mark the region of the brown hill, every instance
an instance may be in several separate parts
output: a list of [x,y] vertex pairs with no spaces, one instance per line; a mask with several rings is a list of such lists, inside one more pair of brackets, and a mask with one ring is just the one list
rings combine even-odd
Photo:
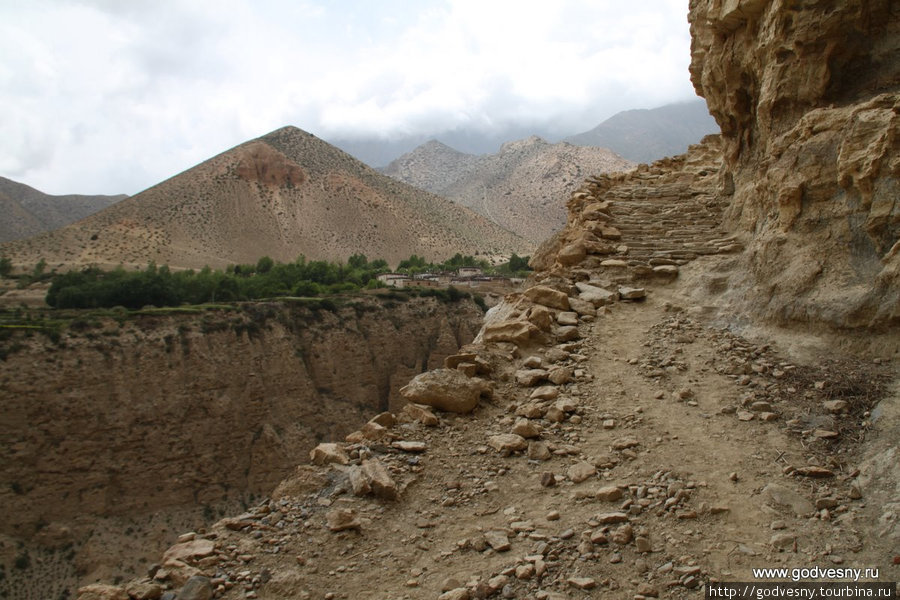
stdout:
[[431,141],[390,164],[383,172],[393,177],[451,199],[488,217],[493,221],[535,243],[539,243],[565,225],[566,211],[563,201],[586,175],[630,169],[634,164],[603,148],[574,146],[567,143],[551,144],[540,138],[533,136],[525,139],[504,144],[496,154],[476,156],[459,152],[437,141]]
[[283,128],[227,151],[110,208],[61,230],[0,246],[0,254],[10,256],[16,264],[30,264],[44,258],[51,267],[84,265],[144,265],[149,261],[181,267],[223,267],[229,264],[253,262],[265,254],[282,261],[293,260],[302,254],[311,259],[341,260],[357,252],[395,262],[414,253],[441,260],[461,251],[483,255],[501,255],[529,251],[528,243],[475,213],[446,200],[385,177],[336,148],[294,127]]
[[126,195],[49,195],[28,186],[0,176],[0,211],[4,215],[0,225],[0,242],[22,239],[61,227],[95,213],[127,197]]

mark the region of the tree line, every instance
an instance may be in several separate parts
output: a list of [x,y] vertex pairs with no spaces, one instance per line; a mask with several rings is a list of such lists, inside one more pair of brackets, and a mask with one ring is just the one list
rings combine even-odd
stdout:
[[[191,270],[177,271],[151,263],[144,269],[132,271],[120,267],[109,272],[93,267],[51,275],[51,284],[46,297],[47,304],[55,308],[99,308],[119,306],[135,310],[149,305],[158,307],[249,300],[289,296],[309,297],[385,287],[377,278],[378,274],[390,271],[388,263],[380,258],[370,262],[364,254],[354,254],[346,262],[308,261],[302,256],[292,263],[279,263],[267,256],[259,259],[256,264],[232,265],[222,271],[206,267],[198,271]],[[412,274],[429,271],[446,271],[465,266],[479,266],[489,272],[516,274],[527,268],[527,258],[514,255],[509,262],[493,268],[471,257],[458,254],[444,263],[432,264],[415,255],[397,265],[399,271]],[[462,296],[456,289],[447,298],[454,301]],[[520,268],[512,272],[513,266]]]

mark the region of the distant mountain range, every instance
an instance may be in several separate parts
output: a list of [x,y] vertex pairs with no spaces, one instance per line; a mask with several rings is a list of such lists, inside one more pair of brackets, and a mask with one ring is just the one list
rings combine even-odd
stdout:
[[566,201],[571,193],[589,175],[630,169],[635,164],[603,148],[581,147],[566,143],[551,144],[535,135],[525,139],[504,144],[496,154],[476,155],[462,153],[434,139],[392,162],[382,172],[399,180],[448,198],[481,214],[537,245],[565,225],[566,218]]
[[87,264],[144,266],[150,261],[180,267],[223,267],[229,264],[255,262],[263,255],[287,262],[302,254],[311,259],[344,260],[356,252],[395,263],[415,253],[432,260],[444,260],[456,253],[507,256],[512,252],[527,253],[533,245],[464,207],[381,174],[320,139],[295,127],[286,127],[240,145],[140,193],[73,224],[31,238],[0,245],[0,256],[9,256],[15,264],[33,264],[44,258],[50,267],[73,267]]
[[649,163],[664,157],[685,153],[690,144],[698,143],[705,135],[719,132],[719,126],[708,112],[704,99],[691,102],[667,105],[659,108],[646,110],[631,110],[618,113],[589,131],[568,137],[565,141],[582,146],[593,146],[609,148],[621,156],[640,163]]
[[685,152],[690,144],[698,143],[705,135],[719,132],[719,126],[709,114],[704,100],[698,99],[689,102],[666,105],[659,108],[632,110],[617,113],[591,130],[566,137],[566,133],[549,127],[509,127],[488,133],[472,129],[460,129],[387,139],[375,138],[333,138],[330,142],[362,161],[376,168],[384,166],[432,139],[438,140],[450,147],[467,154],[495,154],[503,143],[536,135],[551,141],[567,141],[575,145],[607,148],[623,157],[636,162],[648,162]]
[[97,212],[127,197],[126,195],[107,196],[103,195],[65,195],[57,196],[45,194],[33,188],[0,176],[0,242],[22,239],[61,227]]

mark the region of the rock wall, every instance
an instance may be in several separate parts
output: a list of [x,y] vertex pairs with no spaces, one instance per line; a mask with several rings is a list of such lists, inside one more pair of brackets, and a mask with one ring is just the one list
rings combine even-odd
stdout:
[[[472,339],[480,326],[482,313],[470,300],[445,305],[432,298],[414,298],[406,301],[363,299],[334,311],[316,310],[293,304],[250,304],[235,309],[194,314],[159,314],[130,318],[120,323],[108,317],[75,321],[57,345],[41,336],[21,340],[26,346],[7,356],[0,378],[3,417],[0,421],[0,513],[0,540],[25,540],[51,536],[53,546],[75,541],[92,528],[84,518],[147,515],[180,507],[216,506],[242,493],[268,493],[298,464],[308,461],[308,452],[319,441],[343,437],[373,415],[403,402],[397,390],[416,374],[441,365],[444,358]],[[143,551],[154,557],[159,549],[147,548]]]
[[841,327],[875,327],[900,321],[900,185],[900,136],[898,130],[900,100],[900,4],[894,0],[848,0],[840,2],[799,2],[792,0],[691,0],[689,17],[692,35],[691,79],[722,129],[724,161],[720,174],[720,192],[733,198],[725,222],[749,238],[741,276],[733,281],[734,301],[757,315],[778,322],[818,322]]

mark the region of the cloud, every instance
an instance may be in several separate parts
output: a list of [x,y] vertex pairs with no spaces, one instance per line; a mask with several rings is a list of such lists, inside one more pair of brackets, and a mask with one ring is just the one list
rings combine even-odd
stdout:
[[343,2],[271,0],[134,0],[34,1],[0,5],[0,101],[6,109],[0,120],[0,173],[52,193],[134,193],[238,143],[289,123],[324,137],[421,134],[456,127],[498,128],[520,122],[569,127],[571,133],[590,128],[618,110],[655,106],[693,96],[688,78],[689,44],[685,0],[631,2],[559,0],[555,2],[450,0],[421,2],[347,0]]

